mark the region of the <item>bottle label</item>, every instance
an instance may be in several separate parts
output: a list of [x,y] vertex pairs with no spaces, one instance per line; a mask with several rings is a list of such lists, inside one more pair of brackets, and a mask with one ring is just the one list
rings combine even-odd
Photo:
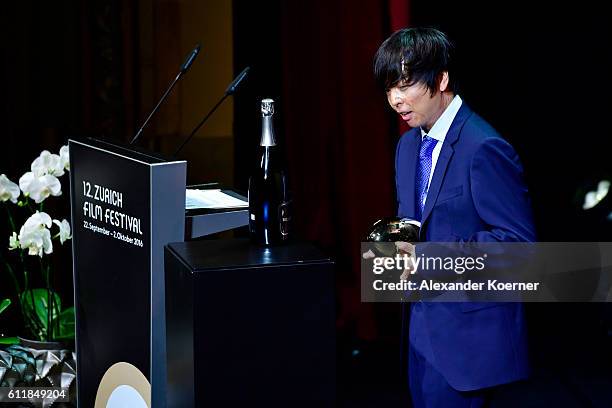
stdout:
[[290,206],[292,201],[285,201],[279,205],[279,227],[282,238],[285,239],[287,238],[290,232],[291,214],[291,210]]

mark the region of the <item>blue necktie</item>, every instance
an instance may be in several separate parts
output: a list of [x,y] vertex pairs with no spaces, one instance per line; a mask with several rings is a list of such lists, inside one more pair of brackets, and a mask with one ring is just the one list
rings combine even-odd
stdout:
[[421,221],[423,211],[428,190],[428,183],[432,165],[432,154],[437,142],[437,140],[426,135],[422,139],[419,155],[419,161],[417,165],[416,178],[416,216],[417,220]]

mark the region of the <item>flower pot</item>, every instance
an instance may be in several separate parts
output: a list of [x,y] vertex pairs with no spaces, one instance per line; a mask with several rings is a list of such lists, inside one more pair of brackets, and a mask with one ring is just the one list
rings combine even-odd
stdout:
[[20,337],[18,337],[20,342],[21,346],[29,348],[36,350],[60,350],[64,349],[69,348],[67,344],[60,342],[55,341],[47,342],[32,340]]

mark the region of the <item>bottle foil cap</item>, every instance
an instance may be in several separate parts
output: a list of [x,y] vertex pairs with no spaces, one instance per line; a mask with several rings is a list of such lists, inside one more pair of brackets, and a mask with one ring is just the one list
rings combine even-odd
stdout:
[[270,116],[274,114],[274,101],[275,100],[268,98],[261,100],[261,110],[262,114],[266,116]]

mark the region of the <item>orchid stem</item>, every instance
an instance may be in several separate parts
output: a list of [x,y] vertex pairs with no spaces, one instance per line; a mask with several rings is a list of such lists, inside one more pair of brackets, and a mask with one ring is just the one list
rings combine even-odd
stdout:
[[4,262],[7,270],[13,281],[14,286],[17,294],[21,293],[21,291],[19,283],[12,268],[9,263],[5,260]]
[[5,204],[4,206],[7,212],[8,218],[11,228],[13,232],[17,232],[15,226],[13,218],[10,210],[8,205]]

